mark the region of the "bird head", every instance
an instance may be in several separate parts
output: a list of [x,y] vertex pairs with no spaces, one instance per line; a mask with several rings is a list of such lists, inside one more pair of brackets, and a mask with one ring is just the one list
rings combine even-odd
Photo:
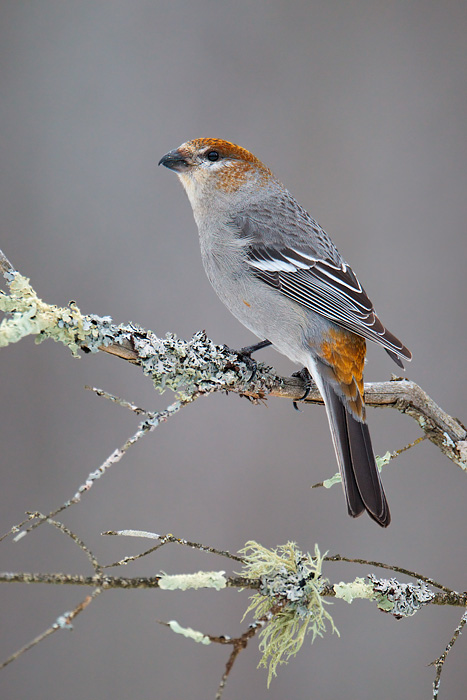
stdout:
[[163,156],[158,163],[176,172],[184,187],[194,209],[199,205],[200,201],[215,197],[218,201],[224,198],[232,200],[232,196],[239,195],[244,196],[260,187],[264,187],[275,179],[271,171],[257,158],[244,148],[224,140],[209,138],[199,138],[185,143]]

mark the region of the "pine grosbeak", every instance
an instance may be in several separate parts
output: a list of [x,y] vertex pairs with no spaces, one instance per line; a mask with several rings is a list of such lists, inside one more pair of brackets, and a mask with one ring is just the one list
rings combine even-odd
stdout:
[[159,163],[176,172],[187,192],[198,228],[202,258],[206,273],[217,294],[230,311],[260,339],[268,339],[277,350],[308,369],[323,396],[350,516],[357,517],[365,510],[384,528],[390,524],[390,513],[377,468],[365,416],[363,373],[367,339],[380,344],[401,367],[400,357],[411,360],[411,352],[381,324],[365,291],[326,233],[298,203],[262,162],[245,149],[223,140],[202,138],[187,142],[163,156]]

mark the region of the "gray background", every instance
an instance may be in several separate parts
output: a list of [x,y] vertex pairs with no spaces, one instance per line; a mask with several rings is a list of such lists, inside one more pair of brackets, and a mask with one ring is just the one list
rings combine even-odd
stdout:
[[[265,161],[330,234],[362,280],[385,324],[411,348],[415,357],[407,373],[450,413],[466,421],[466,84],[467,13],[465,3],[367,1],[121,0],[90,2],[4,0],[0,6],[0,246],[46,301],[63,305],[74,298],[83,311],[111,315],[118,322],[133,320],[161,335],[170,330],[185,338],[203,327],[214,340],[238,347],[254,340],[220,304],[203,274],[189,202],[173,174],[155,165],[164,152],[195,136],[218,136],[244,145]],[[237,397],[217,395],[195,403],[143,441],[63,518],[106,562],[137,551],[147,543],[101,538],[99,532],[116,527],[170,532],[235,552],[251,537],[270,547],[294,539],[303,550],[321,549],[396,563],[430,575],[456,589],[465,590],[465,475],[427,442],[395,460],[383,475],[394,523],[384,532],[366,517],[350,521],[339,486],[323,493],[308,487],[337,470],[323,409],[313,406],[296,414],[288,401],[272,400],[258,408]],[[204,698],[213,697],[229,651],[223,647],[196,645],[155,624],[168,619],[214,634],[240,634],[248,594],[234,591],[180,593],[107,592],[77,619],[74,632],[53,636],[0,674],[1,698]],[[1,532],[5,531],[29,509],[47,512],[71,496],[87,474],[137,428],[135,416],[83,390],[84,384],[95,384],[150,408],[165,407],[173,397],[157,396],[135,368],[103,354],[74,360],[62,346],[26,340],[1,352]],[[224,696],[229,698],[430,698],[434,669],[426,666],[441,653],[462,613],[457,609],[427,608],[413,619],[398,622],[363,603],[336,603],[330,609],[341,634],[306,644],[267,690],[256,641],[238,659]],[[31,639],[84,597],[83,589],[4,585],[1,592],[1,659]],[[44,527],[18,544],[3,543],[0,570],[91,572],[85,558],[64,536]],[[127,575],[229,568],[229,562],[172,546],[120,573]],[[421,434],[414,421],[391,410],[368,410],[376,452],[397,449]],[[466,640],[461,638],[446,663],[442,691],[445,699],[465,698]],[[370,347],[366,380],[382,380],[398,369],[379,348]],[[329,564],[324,572],[334,581],[368,573],[370,568]],[[270,350],[261,356],[287,374],[295,368]]]

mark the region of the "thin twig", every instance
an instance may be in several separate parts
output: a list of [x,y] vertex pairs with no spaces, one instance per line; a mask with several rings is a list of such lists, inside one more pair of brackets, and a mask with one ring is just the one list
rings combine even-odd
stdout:
[[275,605],[264,615],[260,618],[254,621],[240,637],[228,640],[224,637],[215,638],[210,636],[211,641],[220,643],[233,644],[233,649],[227,662],[225,670],[220,682],[215,698],[215,700],[221,700],[227,679],[240,652],[246,648],[249,641],[257,632],[260,629],[272,619],[280,610],[286,606],[288,601],[282,600]]
[[92,387],[88,385],[85,385],[84,389],[91,391],[97,395],[128,409],[138,415],[144,414],[145,415],[150,415],[152,413],[126,400],[109,393],[97,387]]
[[154,430],[159,424],[164,422],[195,398],[195,397],[183,401],[179,400],[170,405],[167,409],[149,415],[140,425],[136,433],[129,438],[121,447],[117,449],[94,471],[89,474],[86,480],[78,489],[74,496],[59,507],[20,532],[15,536],[14,541],[18,541],[23,537],[35,529],[48,519],[52,519],[65,510],[76,503],[80,502],[82,495],[90,490],[95,482],[99,479],[107,472],[110,467],[119,462],[128,450],[132,446],[148,433]]
[[[429,437],[425,434],[424,434],[415,440],[407,445],[391,453],[387,452],[383,457],[383,467],[387,466],[389,462],[397,457],[404,452],[415,446],[419,444],[423,441]],[[339,473],[336,473],[333,477],[324,481],[318,482],[311,486],[312,489],[323,487],[329,482],[332,486],[336,483],[341,483],[341,477]]]
[[20,657],[24,653],[32,648],[52,634],[63,629],[72,629],[72,623],[75,617],[84,610],[101,591],[101,589],[97,588],[74,608],[72,611],[67,611],[57,618],[57,619],[49,628],[22,647],[0,664],[0,670]]
[[90,561],[96,573],[98,574],[102,573],[102,567],[93,553],[78,536],[62,523],[52,519],[47,516],[42,514],[39,512],[36,512],[27,514],[32,518],[44,521],[51,525],[69,537],[86,555]]
[[341,562],[356,563],[370,566],[374,566],[404,574],[413,578],[422,580],[426,583],[435,587],[449,594],[457,595],[455,591],[437,582],[431,578],[418,573],[395,565],[391,565],[376,561],[357,558],[351,558],[343,556],[339,554],[329,556],[325,556],[323,561],[336,562]]
[[122,536],[141,537],[160,540],[160,543],[138,555],[125,557],[125,558],[116,562],[104,566],[103,568],[109,568],[127,564],[145,556],[159,549],[166,544],[174,543],[178,544],[202,551],[215,554],[224,557],[243,563],[244,559],[225,550],[221,550],[195,542],[184,539],[178,538],[172,534],[160,535],[159,534],[132,530],[122,530],[120,531],[107,531],[101,534],[112,536]]
[[428,438],[428,434],[422,434],[424,435],[420,436],[412,442],[405,446],[393,452],[391,456],[391,459],[395,459],[396,457],[400,455],[404,452],[410,449],[424,441],[424,440]]
[[9,531],[8,531],[1,536],[0,537],[0,542],[1,542],[9,536],[11,535],[15,535],[19,532],[20,532],[22,527],[27,523],[34,519],[34,515],[28,513],[28,517],[22,521],[22,522],[12,526]]
[[[227,679],[240,652],[247,648],[249,640],[254,637],[258,630],[262,628],[266,624],[279,612],[288,604],[288,600],[281,600],[276,604],[264,615],[249,625],[247,630],[239,637],[234,638],[225,635],[217,636],[203,633],[203,639],[208,639],[210,642],[225,645],[229,645],[233,647],[232,651],[226,663],[225,670],[220,681],[216,695],[214,700],[221,700]],[[159,621],[159,623],[172,629],[174,628],[171,623]],[[193,630],[185,630],[180,628],[184,633],[190,631],[189,637],[193,637]],[[200,635],[201,633],[194,633]]]
[[463,615],[451,639],[447,645],[443,654],[430,664],[436,667],[436,676],[433,682],[433,700],[437,700],[438,696],[442,672],[447,656],[458,638],[462,632],[463,627],[467,624],[467,610]]
[[9,283],[10,277],[16,274],[16,270],[8,259],[0,249],[0,270],[2,274]]

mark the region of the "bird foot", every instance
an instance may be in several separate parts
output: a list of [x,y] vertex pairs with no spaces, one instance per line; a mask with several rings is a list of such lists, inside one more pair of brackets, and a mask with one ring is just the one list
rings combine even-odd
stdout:
[[[304,402],[309,394],[311,390],[313,382],[311,375],[309,371],[306,367],[304,367],[291,375],[294,377],[298,377],[304,382],[305,388],[305,392],[299,401]],[[293,401],[293,406],[295,410],[300,411],[297,405],[297,401]]]
[[241,361],[243,361],[251,372],[251,374],[248,381],[252,381],[256,375],[257,369],[257,362],[250,356],[255,352],[263,348],[272,345],[271,341],[266,339],[253,345],[243,347],[239,350],[235,350],[225,346],[227,350],[238,356]]

